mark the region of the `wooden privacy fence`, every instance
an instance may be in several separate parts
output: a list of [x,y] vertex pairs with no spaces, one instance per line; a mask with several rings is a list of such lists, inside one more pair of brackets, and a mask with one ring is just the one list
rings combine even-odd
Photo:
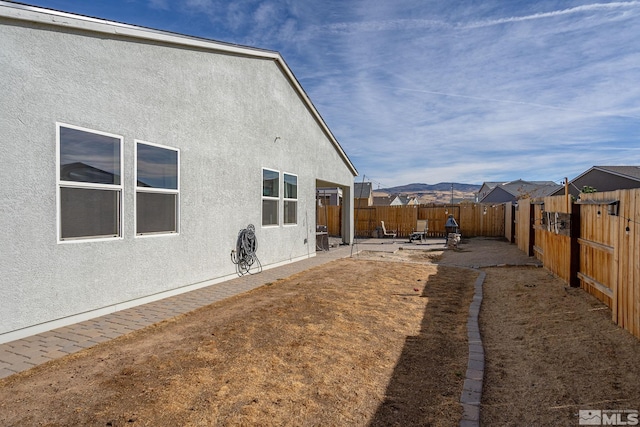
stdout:
[[[433,237],[446,236],[445,224],[448,217],[451,213],[460,227],[460,231],[464,237],[474,237],[478,236],[497,237],[504,237],[505,221],[505,206],[473,203],[464,203],[445,206],[437,205],[402,206],[371,206],[354,209],[355,237],[372,237],[384,220],[386,229],[396,231],[398,237],[407,237],[416,230],[418,220],[428,220],[429,235]],[[335,236],[340,235],[341,225],[341,206],[323,206],[316,209],[317,224],[327,225],[329,234]]]
[[640,339],[640,230],[640,189],[598,193],[582,194],[578,203],[568,203],[564,196],[520,200],[515,217],[516,241],[521,250],[540,259],[544,266],[571,286],[579,286],[611,307],[613,321]]
[[320,207],[316,207],[316,224],[321,225],[327,226],[327,231],[330,236],[340,236],[342,223],[341,219],[342,217],[341,212],[342,214],[341,206],[325,205]]

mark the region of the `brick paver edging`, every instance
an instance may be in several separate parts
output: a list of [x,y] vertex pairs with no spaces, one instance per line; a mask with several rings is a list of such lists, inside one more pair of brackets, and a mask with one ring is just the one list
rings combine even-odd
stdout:
[[460,402],[463,407],[463,415],[460,423],[460,427],[478,427],[480,424],[480,406],[482,391],[484,371],[484,351],[478,323],[479,316],[483,295],[483,285],[486,273],[481,270],[474,286],[474,295],[469,309],[469,313],[467,321],[467,330],[469,349],[469,357],[463,389],[460,399]]
[[118,311],[16,340],[0,344],[0,379],[5,378],[49,361],[63,357],[156,323],[253,289],[319,265],[350,256],[353,251],[351,246],[341,246],[328,252],[322,252],[312,257],[264,270],[260,274],[237,277],[208,286],[169,297]]

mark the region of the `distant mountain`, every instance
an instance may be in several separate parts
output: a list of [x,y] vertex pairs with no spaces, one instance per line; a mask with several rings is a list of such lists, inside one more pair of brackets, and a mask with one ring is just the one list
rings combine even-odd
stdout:
[[[423,183],[413,183],[411,184],[381,189],[377,189],[374,191],[392,194],[404,193],[415,194],[434,191],[451,191],[452,183],[440,183],[431,185]],[[475,193],[480,190],[481,185],[458,183],[453,183],[453,190],[466,193]]]

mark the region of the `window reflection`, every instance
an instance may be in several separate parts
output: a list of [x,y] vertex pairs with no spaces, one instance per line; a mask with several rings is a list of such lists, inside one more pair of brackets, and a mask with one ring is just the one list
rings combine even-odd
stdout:
[[294,175],[284,174],[284,182],[285,186],[284,191],[284,198],[297,199],[297,176]]
[[263,169],[263,196],[268,197],[279,197],[279,172],[265,169]]
[[120,139],[112,137],[60,126],[60,180],[65,181],[120,185],[121,176],[120,165]]
[[137,144],[137,187],[143,187],[173,189],[178,189],[178,151],[144,144]]

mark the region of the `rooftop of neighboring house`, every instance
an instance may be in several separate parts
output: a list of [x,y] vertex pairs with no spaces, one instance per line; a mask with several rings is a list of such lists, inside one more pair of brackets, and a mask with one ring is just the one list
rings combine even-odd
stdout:
[[479,201],[481,202],[491,194],[498,189],[506,192],[512,195],[516,199],[526,197],[542,197],[550,195],[562,187],[563,186],[552,181],[527,181],[520,179],[517,180],[499,183],[490,183],[486,182],[482,185],[489,187],[489,184],[495,184],[490,191],[483,195],[483,197]]
[[597,191],[611,191],[619,189],[632,188],[640,187],[640,166],[630,165],[632,166],[594,166],[569,181],[569,192],[575,196],[582,191],[583,187],[592,187]]
[[368,198],[371,196],[372,192],[372,183],[370,182],[366,182],[362,183],[354,183],[354,198]]
[[376,206],[390,206],[390,204],[393,200],[393,198],[389,196],[374,196],[373,201],[373,205]]
[[409,200],[413,199],[407,196],[402,195],[398,195],[397,197],[399,201],[402,205],[406,205],[411,201]]
[[628,178],[633,179],[640,181],[640,166],[595,166],[591,169],[598,169],[603,171],[608,172]]

